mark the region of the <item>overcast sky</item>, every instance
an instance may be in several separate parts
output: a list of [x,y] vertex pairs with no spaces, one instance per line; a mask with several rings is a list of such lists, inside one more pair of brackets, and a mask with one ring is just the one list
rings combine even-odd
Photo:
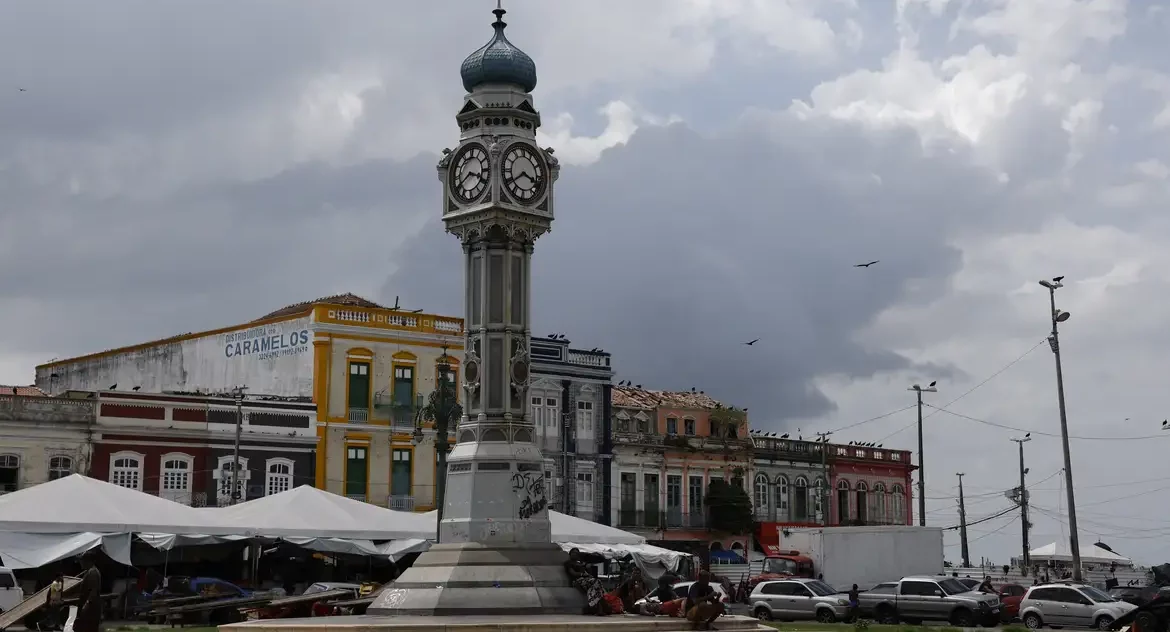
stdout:
[[[535,246],[535,335],[563,331],[578,346],[612,351],[618,378],[669,390],[695,387],[749,410],[754,428],[799,433],[838,429],[832,438],[914,448],[913,409],[855,425],[914,403],[909,384],[940,381],[926,425],[928,519],[939,527],[957,524],[955,472],[964,472],[972,520],[1009,506],[1001,492],[1017,483],[1015,437],[1028,429],[1036,546],[1063,538],[1059,427],[1045,293],[1036,280],[1066,274],[1058,304],[1074,314],[1062,329],[1070,428],[1082,540],[1103,542],[1148,564],[1168,561],[1169,432],[1162,433],[1170,275],[1170,53],[1170,14],[1160,0],[589,0],[508,0],[509,37],[536,59],[544,137],[562,160],[555,228]],[[216,0],[188,3],[8,0],[0,24],[0,328],[0,383],[29,384],[37,362],[248,320],[290,303],[343,291],[461,316],[460,248],[440,224],[437,152],[456,143],[460,60],[489,38],[492,1]],[[1019,524],[1006,516],[971,527],[972,555],[1004,562],[1019,551]],[[947,558],[958,561],[957,535],[949,531]]]

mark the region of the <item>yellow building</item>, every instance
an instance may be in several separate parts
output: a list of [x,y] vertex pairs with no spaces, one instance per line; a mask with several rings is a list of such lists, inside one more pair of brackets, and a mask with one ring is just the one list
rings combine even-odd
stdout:
[[[70,390],[111,390],[153,392],[220,394],[245,385],[250,399],[272,398],[316,402],[315,426],[318,440],[312,477],[297,476],[297,483],[312,482],[320,488],[395,509],[425,511],[434,508],[435,474],[434,429],[423,423],[422,441],[413,442],[417,413],[436,385],[441,357],[446,349],[451,379],[457,382],[464,335],[462,319],[388,308],[349,293],[291,305],[248,323],[54,361],[37,367],[37,385],[54,395]],[[244,419],[245,432],[250,432],[250,421]]]
[[[399,510],[429,511],[433,509],[436,479],[434,434],[431,425],[424,423],[423,438],[417,445],[413,438],[419,411],[438,382],[440,362],[444,359],[450,370],[448,378],[457,383],[463,342],[463,319],[408,313],[378,307],[325,305],[314,305],[314,398],[318,412],[317,487]],[[453,431],[448,442],[455,443]]]

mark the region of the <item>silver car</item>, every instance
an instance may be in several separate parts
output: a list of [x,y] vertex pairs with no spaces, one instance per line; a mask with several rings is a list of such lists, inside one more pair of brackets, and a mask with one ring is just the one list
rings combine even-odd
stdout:
[[753,615],[760,620],[815,620],[826,623],[831,623],[845,618],[848,611],[848,602],[845,595],[841,594],[823,581],[812,579],[793,578],[793,579],[763,581],[755,586],[749,598]]
[[1090,585],[1068,583],[1064,584],[1051,584],[1031,587],[1021,600],[1019,615],[1025,626],[1031,629],[1038,629],[1045,626],[1060,627],[1094,627],[1100,630],[1108,630],[1115,620],[1135,609],[1134,605],[1115,599],[1106,593]]

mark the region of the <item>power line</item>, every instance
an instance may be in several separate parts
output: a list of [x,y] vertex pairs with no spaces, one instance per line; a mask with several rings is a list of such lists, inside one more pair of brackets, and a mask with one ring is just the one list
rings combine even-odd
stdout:
[[[1032,347],[968,390],[944,405],[942,409],[947,408],[964,398],[987,383],[1012,367],[1047,342],[1047,337],[1038,342]],[[888,435],[876,441],[880,443],[914,426],[918,421],[915,421]],[[924,417],[924,420],[936,414],[937,410]],[[934,406],[929,406],[932,408],[939,408]]]
[[[1062,435],[1010,426],[973,417],[941,408],[925,404],[930,407],[942,412],[967,420],[1011,431],[1029,433],[1044,436],[1058,438]],[[1069,436],[1069,439],[1100,441],[1127,441],[1166,438],[1167,434],[1157,434],[1153,435],[1133,436],[1126,437],[1106,436]]]
[[917,405],[910,405],[885,414],[870,418],[830,431],[829,434],[834,434],[866,424],[875,421],[886,418],[901,412],[914,408]]
[[999,527],[991,531],[978,536],[970,541],[970,543],[978,542],[979,540],[998,533],[1015,523],[1019,519],[1019,515],[1013,515],[1010,520]]

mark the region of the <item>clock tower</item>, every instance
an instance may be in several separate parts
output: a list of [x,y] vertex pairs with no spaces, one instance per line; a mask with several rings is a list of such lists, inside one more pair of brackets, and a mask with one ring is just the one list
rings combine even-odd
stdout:
[[496,8],[492,39],[465,59],[460,70],[466,96],[456,118],[461,134],[457,148],[444,150],[436,169],[442,186],[442,212],[446,230],[461,240],[465,281],[465,339],[462,380],[464,414],[455,433],[456,442],[447,460],[445,497],[438,527],[438,542],[381,594],[368,611],[372,614],[579,614],[584,601],[563,570],[564,552],[552,542],[541,453],[527,409],[530,370],[531,258],[535,240],[550,229],[553,218],[553,188],[560,170],[552,149],[541,149],[535,139],[541,120],[530,95],[537,82],[535,62],[505,37],[504,9]]

